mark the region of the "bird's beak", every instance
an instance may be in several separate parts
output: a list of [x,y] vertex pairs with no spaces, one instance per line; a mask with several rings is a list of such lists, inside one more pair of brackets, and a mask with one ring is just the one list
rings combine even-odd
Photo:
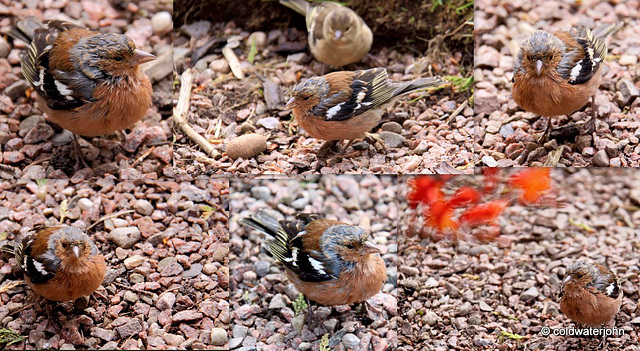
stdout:
[[79,259],[81,251],[79,247],[78,246],[74,246],[73,248],[73,252],[77,259],[78,257]]
[[287,103],[285,106],[285,109],[291,109],[298,106],[297,105],[295,98],[292,97]]
[[133,61],[133,65],[136,66],[146,62],[152,61],[156,59],[156,56],[138,49],[137,48],[134,52]]
[[372,243],[368,241],[362,246],[361,253],[362,251],[363,255],[370,254],[380,253],[380,249]]
[[566,284],[571,281],[571,275],[567,275],[563,280],[563,285]]
[[335,34],[334,32],[335,38],[336,40],[340,40],[340,39],[342,36],[342,31],[338,31],[340,30],[336,31],[335,30]]
[[536,63],[536,70],[538,77],[540,74],[543,66],[543,62],[541,60],[537,60]]

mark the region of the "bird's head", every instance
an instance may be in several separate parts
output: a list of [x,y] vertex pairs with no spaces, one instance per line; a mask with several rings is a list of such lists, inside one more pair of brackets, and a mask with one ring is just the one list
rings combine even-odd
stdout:
[[127,36],[120,34],[111,33],[109,34],[98,34],[81,39],[71,50],[71,60],[80,67],[81,71],[88,77],[92,79],[96,79],[114,77],[124,77],[135,73],[139,65],[157,59],[154,55],[138,49],[133,41]]
[[343,224],[339,224],[328,228],[323,234],[321,240],[324,252],[337,255],[339,259],[347,263],[355,263],[364,261],[372,254],[380,253],[380,249],[371,242],[370,237],[364,229],[360,227]]
[[316,106],[320,102],[321,98],[327,94],[329,90],[328,84],[323,77],[314,77],[312,78],[302,80],[291,92],[291,98],[287,103],[285,107],[287,109],[299,108],[305,111],[309,110]]
[[537,30],[527,39],[522,42],[518,56],[522,66],[531,77],[540,76],[544,76],[548,74],[558,66],[562,58],[565,46],[563,42],[556,36],[541,30]]
[[359,21],[358,17],[349,9],[345,7],[338,7],[329,13],[326,18],[324,24],[324,34],[327,35],[332,39],[340,43],[351,43],[355,37],[358,29]]

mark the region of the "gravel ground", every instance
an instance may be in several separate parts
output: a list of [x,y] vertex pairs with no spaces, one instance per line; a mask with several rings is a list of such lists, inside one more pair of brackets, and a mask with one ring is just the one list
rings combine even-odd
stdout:
[[[482,165],[493,167],[528,166],[566,166],[589,167],[593,166],[636,167],[640,166],[640,102],[638,88],[638,80],[640,49],[640,2],[636,0],[620,1],[546,1],[542,0],[526,1],[499,1],[481,0],[476,2],[475,21],[475,37],[476,41],[475,64],[476,93],[474,98],[477,129],[475,150]],[[559,116],[552,119],[556,129],[548,142],[540,146],[536,141],[546,125],[545,119],[523,110],[515,104],[511,95],[514,62],[521,42],[538,28],[551,32],[570,29],[573,25],[583,25],[593,28],[618,21],[625,21],[625,26],[609,40],[609,54],[603,69],[603,80],[595,98],[598,119],[595,132],[591,135],[579,135],[583,123],[591,117],[592,112],[591,105],[568,116]]]
[[[250,350],[319,350],[322,337],[327,334],[330,350],[382,350],[395,348],[398,323],[396,293],[396,221],[397,217],[395,177],[366,175],[362,176],[314,176],[299,180],[236,180],[231,183],[230,255],[231,280],[230,299],[232,323],[230,345],[231,349]],[[387,267],[388,280],[381,293],[376,295],[369,300],[373,305],[382,308],[382,316],[377,316],[374,321],[363,321],[357,317],[353,306],[314,306],[315,314],[323,321],[322,326],[311,330],[305,323],[306,310],[296,316],[291,302],[297,298],[298,292],[286,279],[281,265],[276,263],[260,244],[265,241],[263,236],[238,226],[238,219],[264,208],[273,209],[288,217],[296,212],[319,213],[346,223],[361,226],[373,236],[373,242],[380,248]]]
[[[7,179],[18,178],[40,179],[64,178],[85,179],[110,175],[123,179],[153,179],[172,174],[171,128],[165,117],[171,112],[172,98],[171,9],[171,1],[146,0],[128,3],[124,2],[59,0],[37,1],[28,0],[22,1],[0,0],[0,75],[2,79],[0,83],[0,177]],[[144,118],[128,131],[123,141],[117,134],[91,138],[82,138],[80,144],[90,167],[74,170],[75,160],[69,156],[72,134],[56,125],[46,122],[42,112],[35,108],[35,99],[25,92],[31,89],[22,75],[19,62],[25,49],[23,44],[19,47],[13,45],[13,41],[2,34],[14,23],[14,18],[24,18],[28,16],[35,16],[41,19],[55,19],[69,21],[105,32],[123,33],[131,37],[140,49],[154,54],[159,58],[143,66],[153,82],[153,106]]]
[[[276,28],[267,33],[261,32],[249,33],[229,22],[223,27],[212,26],[207,21],[182,26],[175,40],[176,66],[181,67],[186,64],[195,68],[188,121],[197,133],[211,141],[214,150],[209,154],[204,152],[180,131],[176,131],[175,158],[177,172],[196,173],[312,174],[359,173],[432,173],[443,162],[471,173],[473,146],[473,109],[465,104],[469,93],[453,93],[450,86],[430,95],[421,92],[411,94],[397,102],[374,132],[379,134],[388,150],[386,153],[365,142],[354,143],[356,151],[348,151],[347,156],[318,159],[316,152],[324,141],[313,139],[298,127],[289,111],[282,110],[291,90],[301,79],[322,74],[321,64],[313,59],[304,48],[306,32],[292,28],[286,33]],[[461,52],[450,54],[445,58],[446,65],[433,64],[426,57],[417,57],[395,49],[371,50],[371,53],[382,67],[387,67],[391,78],[396,81],[415,79],[422,76],[445,75],[460,77],[471,70],[457,63],[463,59]],[[238,45],[235,51],[246,78],[239,80],[230,72],[229,65],[221,53],[222,46],[235,40]],[[378,66],[366,57],[363,62],[346,66],[346,70],[366,69]],[[297,51],[290,49],[291,55],[279,54],[285,45],[299,44]],[[248,62],[254,37],[256,51],[253,63]],[[208,52],[207,56],[197,55],[197,62],[192,62],[192,52]],[[240,158],[232,150],[252,150]],[[251,139],[245,134],[259,134]]]
[[[98,224],[87,232],[105,256],[109,270],[102,285],[85,306],[74,307],[74,303],[49,303],[62,330],[56,331],[49,323],[41,302],[22,281],[22,276],[13,258],[0,255],[0,328],[8,328],[23,336],[25,340],[6,347],[12,349],[227,349],[229,316],[228,295],[228,182],[224,180],[199,180],[192,183],[179,183],[168,181],[154,181],[118,182],[112,179],[102,179],[94,182],[74,183],[67,180],[52,180],[45,182],[21,181],[12,184],[0,183],[0,233],[9,241],[20,240],[33,226],[58,224],[66,206],[65,224],[86,228],[106,216],[121,213]],[[15,287],[5,289],[11,283],[18,283]]]
[[[540,333],[543,327],[555,328],[580,327],[561,314],[558,298],[559,286],[568,266],[579,259],[590,259],[602,263],[606,260],[621,282],[624,297],[621,309],[615,319],[615,326],[624,330],[625,336],[607,338],[609,350],[638,350],[640,315],[639,299],[640,269],[640,187],[640,172],[630,169],[609,170],[572,168],[552,171],[557,197],[563,206],[552,208],[514,206],[508,209],[499,221],[502,231],[500,243],[435,242],[402,235],[399,244],[399,309],[404,322],[399,329],[399,350],[445,350],[449,349],[484,350],[576,350],[595,349],[602,339],[544,336]],[[409,215],[399,218],[401,233],[407,233]],[[399,181],[400,198],[405,198],[407,192],[406,179]],[[399,213],[408,214],[406,201],[399,201]],[[510,338],[506,333],[522,336],[519,340]]]

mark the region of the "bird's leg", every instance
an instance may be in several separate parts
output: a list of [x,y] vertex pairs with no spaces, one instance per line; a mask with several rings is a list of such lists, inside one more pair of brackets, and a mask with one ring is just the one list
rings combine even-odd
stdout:
[[595,105],[595,98],[593,95],[591,99],[592,105],[591,103],[592,109],[592,116],[590,120],[586,123],[586,128],[585,130],[586,134],[591,134],[595,132],[596,119],[597,117]]
[[331,150],[339,142],[336,140],[332,140],[324,143],[319,149],[316,154],[319,159],[323,159],[327,157],[327,156]]
[[318,321],[319,322],[315,316],[312,310],[311,302],[305,295],[305,297],[307,304],[308,310],[308,314],[307,325],[312,328],[318,325]]
[[87,163],[78,140],[78,136],[74,133],[73,136],[72,145],[73,155],[75,159],[75,169],[77,170],[81,169],[82,164],[85,168],[89,168],[89,165]]
[[552,127],[551,117],[546,117],[547,121],[547,124],[545,129],[543,133],[539,139],[538,138],[538,143],[541,144],[543,144],[548,141],[551,133]]
[[52,303],[48,301],[43,299],[43,300],[45,304],[45,312],[47,316],[47,320],[49,325],[55,330],[53,331],[59,332],[63,329],[62,328],[60,324],[57,320],[53,313],[53,308],[51,305]]

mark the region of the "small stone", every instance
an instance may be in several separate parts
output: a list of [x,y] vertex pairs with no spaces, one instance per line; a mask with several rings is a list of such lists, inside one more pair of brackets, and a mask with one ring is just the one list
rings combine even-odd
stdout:
[[465,302],[456,309],[455,315],[458,316],[464,316],[468,315],[472,312],[473,308],[471,304],[469,302]]
[[406,140],[402,135],[392,132],[388,131],[384,131],[379,134],[380,139],[382,139],[385,145],[390,148],[396,148],[404,144]]
[[172,308],[176,301],[176,297],[174,293],[170,292],[166,292],[161,295],[160,296],[156,304],[156,307],[161,311],[165,310],[169,310]]
[[228,341],[228,337],[227,332],[225,329],[221,328],[212,328],[211,331],[211,344],[215,346],[224,346]]
[[250,47],[253,45],[260,51],[264,49],[266,44],[267,38],[267,37],[266,33],[259,31],[252,33],[247,40],[247,46]]
[[243,338],[247,335],[249,328],[245,326],[239,325],[234,325],[232,333],[234,338]]
[[44,141],[48,140],[54,136],[54,132],[52,127],[48,124],[44,123],[40,123],[30,130],[27,133],[24,138],[24,142],[27,144],[35,144]]
[[143,329],[142,325],[138,319],[133,319],[132,321],[121,326],[115,328],[122,339],[127,338],[136,334],[142,331]]
[[621,65],[626,66],[633,66],[637,64],[638,60],[638,59],[637,55],[620,55],[622,56],[618,59],[618,63]]
[[134,206],[134,208],[137,212],[141,214],[141,215],[148,216],[152,214],[154,209],[153,205],[148,201],[143,199],[137,200]]
[[355,350],[358,346],[360,342],[360,339],[355,335],[351,333],[348,333],[343,336],[342,341],[343,346],[348,349],[353,349]]
[[291,324],[296,331],[301,332],[303,327],[304,327],[305,317],[304,313],[296,316],[291,319]]
[[92,327],[90,330],[90,334],[91,336],[99,338],[108,342],[113,340],[116,339],[117,335],[115,331],[111,330],[109,330],[97,327]]
[[484,156],[483,156],[481,160],[487,167],[496,167],[498,166],[498,162],[491,156],[488,155]]
[[395,122],[387,122],[383,124],[381,128],[383,131],[387,131],[399,134],[401,134],[403,130],[402,126],[399,123]]
[[192,264],[190,268],[182,273],[183,278],[188,279],[194,278],[202,273],[203,265],[199,264]]
[[281,309],[287,307],[286,303],[282,294],[276,294],[271,300],[268,308],[271,309]]
[[428,311],[427,311],[423,317],[423,321],[430,326],[434,326],[437,322],[437,314],[434,312],[430,310]]
[[523,301],[528,301],[534,299],[539,296],[539,294],[538,289],[534,286],[521,293],[520,295],[520,299]]
[[230,67],[228,63],[225,59],[216,59],[218,60],[214,60],[209,64],[209,68],[213,70],[213,71],[217,73],[226,74],[230,72]]
[[77,204],[78,208],[82,211],[90,211],[93,206],[93,202],[90,200],[86,198],[81,198],[78,202]]
[[249,159],[258,155],[265,151],[267,146],[266,142],[268,137],[257,134],[245,134],[230,141],[227,146],[226,151],[229,157],[234,160],[238,158]]
[[137,227],[125,227],[121,228],[117,228],[113,230],[107,234],[107,239],[113,242],[118,246],[123,248],[128,249],[132,247],[139,241],[141,237],[141,233]]
[[175,323],[176,322],[190,321],[200,319],[203,317],[203,314],[194,310],[184,310],[186,311],[181,311],[176,313],[171,320]]
[[11,48],[8,43],[4,37],[0,37],[0,58],[7,58],[11,50]]
[[269,273],[270,263],[271,262],[265,261],[257,261],[254,266],[255,266],[255,270],[256,274],[260,277],[264,277],[265,276]]
[[169,32],[173,29],[173,21],[172,17],[170,13],[166,11],[161,11],[154,14],[151,18],[151,26],[155,34],[161,34]]
[[608,167],[609,165],[609,157],[606,152],[605,150],[598,150],[592,159],[592,163],[596,166],[601,167]]
[[256,125],[260,127],[264,127],[266,129],[273,130],[278,129],[280,125],[280,121],[278,118],[272,117],[265,117],[267,118],[262,118],[257,121]]
[[146,260],[146,258],[140,255],[135,255],[125,259],[124,262],[125,267],[130,270],[139,266],[143,264]]
[[135,293],[131,291],[126,291],[123,297],[124,301],[125,301],[130,304],[135,304],[138,300],[139,299],[136,293]]

